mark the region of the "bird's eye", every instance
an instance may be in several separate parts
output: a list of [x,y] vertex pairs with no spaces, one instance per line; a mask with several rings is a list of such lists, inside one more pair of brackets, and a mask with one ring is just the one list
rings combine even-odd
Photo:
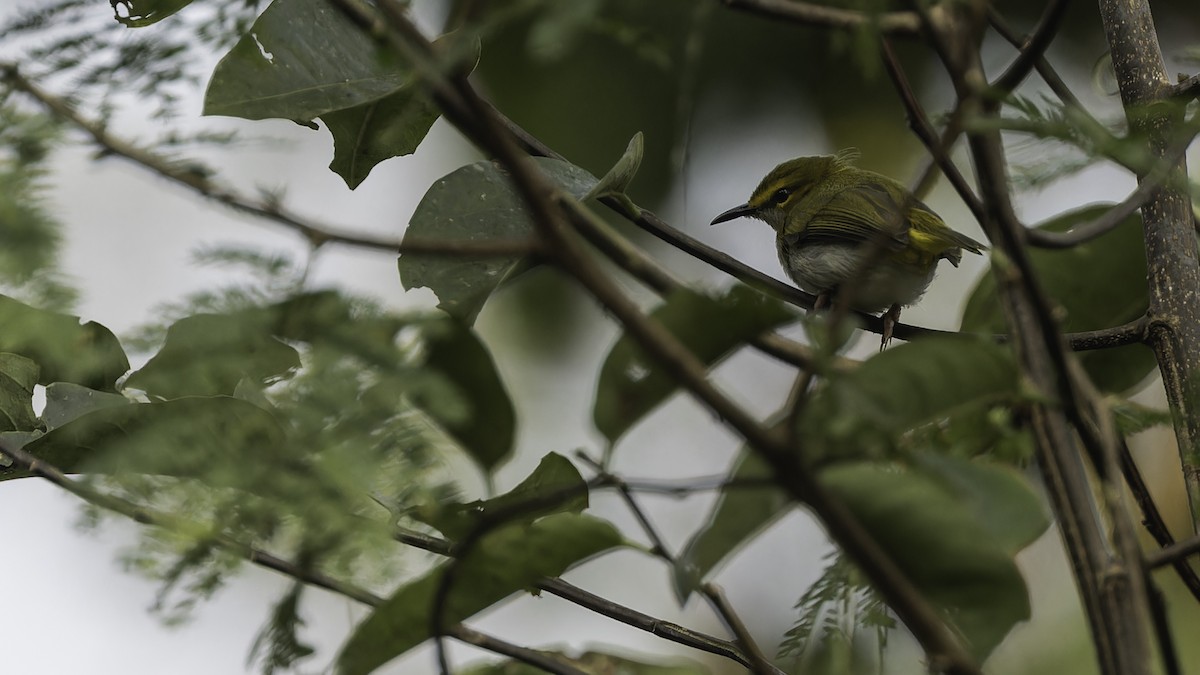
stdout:
[[775,192],[771,198],[773,203],[777,205],[781,204],[787,200],[791,193],[791,190],[787,188],[781,188]]

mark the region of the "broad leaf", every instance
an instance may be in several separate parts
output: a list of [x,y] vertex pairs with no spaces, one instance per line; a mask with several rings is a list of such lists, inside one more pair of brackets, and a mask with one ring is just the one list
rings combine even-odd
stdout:
[[[24,445],[24,451],[67,473],[106,473],[125,472],[201,478],[223,487],[240,487],[262,493],[271,483],[284,477],[280,472],[287,463],[278,461],[279,453],[286,450],[282,429],[270,414],[251,404],[229,397],[185,398],[165,402],[103,407],[84,414]],[[28,473],[11,467],[0,470],[0,480],[25,477]]]
[[31,360],[15,354],[0,353],[0,431],[32,431],[38,424],[32,405],[33,390],[38,378],[38,365]]
[[122,0],[112,3],[116,20],[127,27],[145,27],[158,22],[176,13],[191,3],[194,0]]
[[[526,241],[534,235],[534,228],[523,202],[506,175],[491,162],[479,162],[456,170],[436,182],[426,193],[415,211],[405,235],[423,241]],[[406,289],[428,287],[439,297],[439,308],[472,324],[491,293],[521,268],[522,259],[497,257],[475,258],[407,254],[400,256],[398,266],[402,283]],[[581,199],[596,183],[596,179],[586,171],[561,160],[535,157],[534,161],[546,176],[569,194]]]
[[[621,535],[608,523],[585,515],[562,513],[546,517],[531,524],[520,523],[504,527],[485,536],[458,565],[442,615],[448,626],[462,621],[513,594],[531,586],[544,577],[560,575],[572,566],[622,543]],[[359,624],[343,646],[335,667],[338,675],[366,675],[393,658],[406,652],[430,637],[430,617],[437,590],[447,567],[446,563],[418,579],[403,586]]]
[[126,382],[126,386],[143,390],[150,394],[167,398],[177,398],[190,395],[201,396],[231,395],[243,377],[259,382],[280,376],[301,364],[296,350],[273,337],[272,328],[260,312],[245,312],[231,315],[200,314],[183,318],[170,326],[162,349],[142,368],[131,375]]
[[96,391],[73,383],[56,382],[46,387],[46,403],[41,417],[48,431],[58,428],[83,415],[98,409],[121,405],[132,405],[133,403],[122,395]]
[[426,408],[450,434],[456,438],[470,455],[483,469],[490,471],[509,457],[512,452],[516,426],[515,413],[511,400],[497,372],[491,356],[471,328],[454,319],[445,319],[427,323],[423,333],[425,340],[426,366],[442,374],[455,384],[468,406],[466,414],[452,417],[438,416],[436,407]]
[[[674,573],[674,588],[678,599],[682,604],[721,563],[790,511],[790,499],[782,490],[772,485],[730,487],[723,490],[705,525],[694,534],[678,557]],[[748,449],[744,449],[730,475],[732,481],[771,477],[770,471],[759,458]]]
[[563,512],[580,513],[588,506],[587,484],[571,462],[557,453],[548,453],[541,461],[535,471],[509,492],[491,499],[462,504],[437,505],[428,512],[413,514],[424,522],[436,528],[451,539],[460,539],[468,534],[481,520],[501,514],[510,516],[513,523],[528,522],[553,513]]
[[221,60],[214,71],[205,95],[204,114],[233,116],[252,120],[278,118],[309,122],[330,112],[366,104],[394,93],[411,79],[411,75],[380,53],[372,39],[353,24],[327,0],[275,0],[259,17],[250,29]]
[[825,387],[814,393],[800,420],[800,429],[810,460],[829,461],[851,457],[880,456],[894,448],[903,432],[951,416],[956,412],[1011,400],[1019,395],[1019,379],[1009,348],[971,337],[935,337],[901,345],[873,357],[854,370],[832,376]]
[[48,384],[54,382],[73,382],[96,390],[115,391],[115,381],[129,370],[129,362],[117,338],[106,328],[94,322],[81,323],[79,317],[34,308],[7,297],[0,297],[0,351],[22,355],[36,362],[39,367],[38,384]]
[[[1067,332],[1095,330],[1117,326],[1139,318],[1148,308],[1147,275],[1141,217],[1135,213],[1114,230],[1087,243],[1066,250],[1030,249],[1029,254],[1042,289],[1066,311],[1062,329]],[[1099,389],[1114,392],[1126,391],[1141,382],[1157,367],[1152,350],[1145,345],[1129,345],[1118,348],[1080,352],[1075,354]],[[1007,331],[993,276],[989,274],[983,277],[972,293],[963,314],[962,327],[965,331],[994,333]],[[1059,233],[1103,214],[1109,206],[1091,206],[1056,217],[1038,227]]]
[[[667,296],[665,303],[654,310],[650,316],[673,334],[699,359],[708,365],[713,365],[758,334],[794,320],[797,315],[786,304],[738,284],[719,297],[711,297],[688,290],[680,290]],[[623,335],[612,348],[600,372],[593,417],[596,426],[613,444],[627,430],[672,394],[678,387],[677,382],[646,355],[631,337]]]
[[[1018,622],[1030,618],[1028,590],[1012,556],[1013,548],[1047,526],[1035,494],[1006,469],[946,462],[939,464],[934,472],[897,465],[858,462],[837,464],[821,471],[821,481],[849,507],[856,517],[888,555],[964,637],[973,655],[982,662]],[[1004,523],[1001,514],[1016,515],[1023,521],[1016,525]]]
[[375,101],[351,108],[326,113],[321,117],[334,138],[334,156],[329,168],[343,178],[349,188],[353,189],[362,183],[377,164],[390,158],[410,154],[416,150],[441,112],[424,93],[411,85]]

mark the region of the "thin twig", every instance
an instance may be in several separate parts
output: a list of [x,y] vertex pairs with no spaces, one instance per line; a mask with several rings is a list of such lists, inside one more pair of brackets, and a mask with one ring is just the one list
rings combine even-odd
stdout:
[[459,624],[447,629],[446,634],[468,644],[493,652],[558,675],[590,675],[589,672],[552,655],[516,645]]
[[[991,85],[992,89],[1005,93],[1014,91],[1043,58],[1046,51],[1056,36],[1069,3],[1067,0],[1052,0],[1047,5],[1040,20],[1031,37],[1018,47],[1018,55],[1005,71]],[[996,11],[991,6],[989,10]]]
[[1194,536],[1150,553],[1147,557],[1147,567],[1156,568],[1186,560],[1190,556],[1200,553],[1200,536]]
[[795,0],[720,0],[726,7],[774,19],[779,19],[802,24],[848,30],[856,29],[868,26],[881,32],[912,36],[919,34],[920,24],[918,16],[912,12],[892,12],[872,15],[861,12]]
[[73,106],[64,99],[50,93],[22,75],[15,64],[0,62],[0,78],[11,87],[28,95],[57,117],[67,121],[86,133],[109,155],[119,156],[169,181],[182,186],[206,199],[238,211],[282,225],[300,234],[314,247],[327,243],[335,243],[371,249],[395,252],[400,249],[400,242],[395,239],[372,236],[318,223],[291,212],[272,199],[246,196],[209,178],[207,171],[197,171],[193,166],[174,161],[140,147],[111,133],[102,125],[85,117]]

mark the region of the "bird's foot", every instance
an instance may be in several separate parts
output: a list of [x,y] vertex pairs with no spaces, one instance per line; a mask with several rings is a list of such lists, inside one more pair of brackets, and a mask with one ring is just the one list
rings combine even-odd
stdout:
[[892,338],[895,326],[898,322],[901,311],[901,307],[898,303],[892,305],[882,316],[882,331],[880,351],[884,350]]

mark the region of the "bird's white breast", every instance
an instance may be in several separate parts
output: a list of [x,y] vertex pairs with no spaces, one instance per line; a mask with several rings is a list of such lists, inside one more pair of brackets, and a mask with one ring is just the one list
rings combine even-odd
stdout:
[[913,304],[923,295],[934,275],[936,263],[925,270],[885,259],[876,262],[868,271],[861,269],[867,246],[848,243],[811,243],[800,247],[784,245],[779,247],[780,262],[793,281],[803,290],[816,294],[846,287],[849,280],[857,274],[861,277],[854,285],[853,307],[862,311],[873,312],[884,311],[893,304],[904,306]]

